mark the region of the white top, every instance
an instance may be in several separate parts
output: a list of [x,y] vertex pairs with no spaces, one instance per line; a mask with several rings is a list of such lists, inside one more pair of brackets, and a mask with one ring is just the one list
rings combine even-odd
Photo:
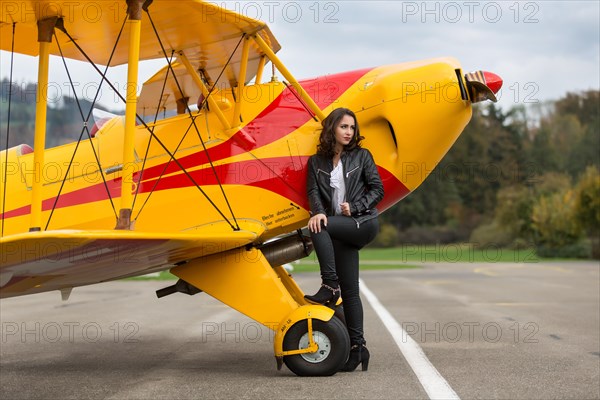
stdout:
[[340,160],[337,165],[332,171],[330,177],[330,186],[333,188],[332,203],[334,210],[334,215],[342,215],[340,204],[345,202],[346,189],[343,174],[343,168],[341,160]]

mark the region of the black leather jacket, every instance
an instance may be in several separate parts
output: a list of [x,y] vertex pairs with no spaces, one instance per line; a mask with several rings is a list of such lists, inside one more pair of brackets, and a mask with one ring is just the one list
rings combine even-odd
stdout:
[[[375,217],[379,214],[375,207],[384,196],[384,188],[375,163],[371,154],[367,149],[357,148],[348,152],[344,151],[341,156],[346,190],[346,200],[350,206],[350,211],[358,226],[364,221]],[[334,208],[331,203],[333,190],[330,186],[330,174],[333,169],[332,159],[317,154],[310,157],[308,164],[307,191],[311,215],[322,213],[328,216],[334,215]]]

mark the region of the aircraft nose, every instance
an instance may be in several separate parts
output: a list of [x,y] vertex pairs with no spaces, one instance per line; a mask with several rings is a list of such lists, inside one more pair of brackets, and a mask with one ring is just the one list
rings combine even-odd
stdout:
[[485,84],[495,93],[493,94],[497,94],[503,84],[503,81],[501,77],[494,73],[486,71],[482,71],[485,79]]
[[497,103],[496,95],[502,86],[503,82],[502,78],[496,74],[486,71],[477,71],[475,72],[467,73],[465,76],[470,95],[471,102],[474,103],[486,100],[490,100]]

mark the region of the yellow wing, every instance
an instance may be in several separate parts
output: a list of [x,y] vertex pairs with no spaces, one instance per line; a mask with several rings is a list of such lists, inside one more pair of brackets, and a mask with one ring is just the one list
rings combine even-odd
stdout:
[[[175,81],[167,65],[160,70],[143,84],[140,95],[137,100],[137,113],[142,116],[154,115],[157,111],[169,110],[174,110],[178,108],[177,100],[182,98],[187,99],[187,104],[196,104],[202,92],[200,88],[195,84],[193,79],[182,64],[174,62],[171,67],[177,78]],[[160,97],[160,103],[156,103]]]
[[255,241],[264,231],[264,225],[250,221],[238,221],[241,229],[235,232],[225,223],[210,224],[198,229],[182,233],[149,233],[130,231],[83,231],[71,230],[36,232],[13,235],[0,239],[0,298],[68,288],[145,274],[170,268],[190,260],[244,246]]
[[[170,0],[153,0],[148,9],[167,54],[182,51],[194,65],[199,65],[210,79],[215,79],[233,52],[234,54],[226,71],[224,83],[228,85],[238,77],[242,48],[238,44],[243,34],[259,33],[275,53],[281,47],[265,23],[222,8],[210,3],[197,0],[174,1]],[[108,65],[111,53],[126,15],[126,1],[58,1],[54,0],[26,1],[10,1],[0,0],[0,50],[11,51],[13,22],[15,25],[15,52],[34,56],[38,55],[37,21],[56,16],[63,19],[65,29],[96,64]],[[140,60],[163,58],[162,50],[147,14],[143,12],[141,39]],[[126,24],[111,61],[111,66],[127,63],[129,31]],[[84,56],[62,31],[55,29],[65,58],[86,61]],[[252,43],[247,68],[246,83],[256,75],[262,52]],[[61,55],[54,39],[49,53],[55,55]]]

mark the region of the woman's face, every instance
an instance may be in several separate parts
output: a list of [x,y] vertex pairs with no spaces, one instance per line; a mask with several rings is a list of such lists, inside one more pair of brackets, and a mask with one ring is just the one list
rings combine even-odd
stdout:
[[355,121],[353,117],[349,115],[344,115],[337,125],[335,129],[335,139],[337,144],[344,146],[349,144],[353,138],[355,134]]

